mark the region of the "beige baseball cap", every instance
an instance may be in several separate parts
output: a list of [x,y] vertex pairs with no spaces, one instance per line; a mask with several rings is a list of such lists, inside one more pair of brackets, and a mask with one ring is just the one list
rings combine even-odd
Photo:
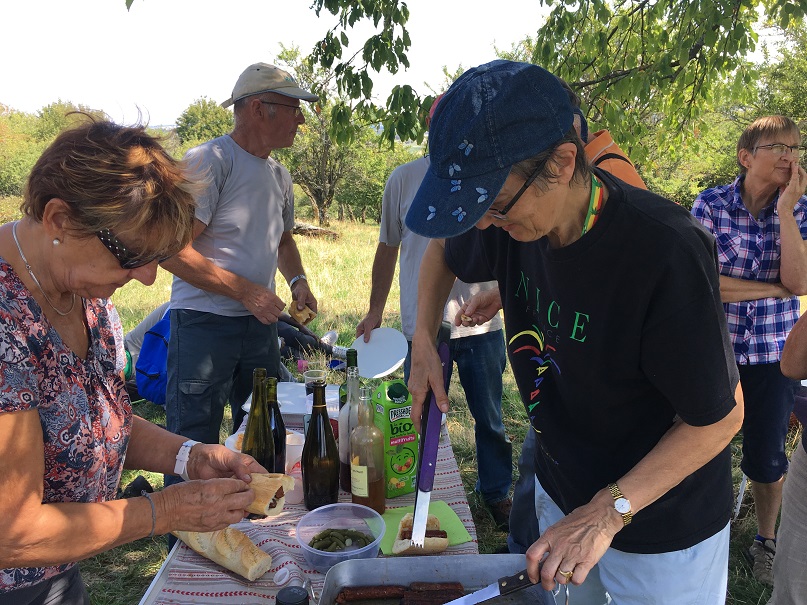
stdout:
[[273,65],[262,63],[255,63],[242,72],[237,81],[229,99],[221,103],[221,107],[228,107],[240,99],[256,94],[268,92],[274,92],[289,97],[311,102],[318,100],[316,95],[299,87],[293,77],[287,72]]

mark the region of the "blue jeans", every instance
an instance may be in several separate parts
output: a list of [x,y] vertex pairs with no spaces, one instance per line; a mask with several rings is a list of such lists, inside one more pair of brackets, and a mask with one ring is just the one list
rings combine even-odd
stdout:
[[507,543],[509,551],[514,554],[525,554],[527,550],[540,536],[539,524],[535,511],[535,465],[534,461],[536,442],[534,430],[529,425],[518,461],[519,476],[516,481],[513,493],[512,505]]
[[[232,411],[234,431],[239,427],[245,414],[241,407],[252,392],[252,372],[257,367],[266,367],[268,376],[277,376],[279,371],[279,354],[276,324],[265,325],[252,316],[226,317],[210,313],[181,309],[171,309],[171,330],[168,349],[168,382],[166,398],[167,430],[204,443],[219,443],[219,433],[225,406],[229,401]],[[166,474],[166,485],[178,482],[180,478]]]
[[789,425],[790,416],[793,409],[798,382],[783,376],[778,362],[766,364],[738,365],[740,379],[744,400],[744,418],[742,428],[743,435],[741,469],[749,479],[758,483],[774,483],[783,477],[788,469],[788,460],[785,450],[785,443]]
[[[450,355],[452,362],[449,371],[449,380],[455,363],[474,423],[478,473],[478,478],[475,488],[486,503],[493,504],[507,498],[512,482],[512,447],[503,425],[501,408],[502,394],[502,376],[506,367],[506,354],[502,330],[450,340]],[[411,364],[411,341],[404,365],[405,382],[408,381]]]

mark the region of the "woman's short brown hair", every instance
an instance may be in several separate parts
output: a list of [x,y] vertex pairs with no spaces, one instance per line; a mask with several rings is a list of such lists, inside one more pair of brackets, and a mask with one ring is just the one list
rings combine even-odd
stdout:
[[738,141],[737,146],[738,165],[741,173],[745,174],[746,168],[739,161],[739,154],[741,150],[747,150],[755,154],[757,144],[764,138],[774,138],[780,135],[787,134],[795,135],[801,141],[801,135],[798,127],[792,119],[786,116],[778,115],[759,117],[747,127],[741,135]]
[[87,121],[75,128],[62,132],[43,153],[34,166],[28,178],[21,207],[23,214],[40,222],[48,202],[55,198],[63,199],[69,207],[70,228],[76,235],[89,237],[106,228],[117,234],[126,233],[140,235],[149,246],[149,250],[139,250],[143,256],[170,256],[185,247],[191,241],[194,221],[195,199],[199,186],[193,179],[187,165],[171,157],[162,146],[158,138],[147,133],[144,126],[138,125],[128,127],[87,116]]

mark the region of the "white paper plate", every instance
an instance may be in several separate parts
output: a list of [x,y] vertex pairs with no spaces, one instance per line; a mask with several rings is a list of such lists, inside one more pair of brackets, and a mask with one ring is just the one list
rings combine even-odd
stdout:
[[[302,415],[311,413],[312,404],[312,400],[311,396],[306,396],[304,383],[286,382],[278,382],[278,401],[283,416],[292,415]],[[329,416],[334,417],[338,417],[339,405],[339,385],[326,385],[326,402]],[[251,395],[241,408],[248,413],[251,407]]]
[[403,334],[394,328],[383,327],[372,330],[370,343],[365,343],[363,335],[358,337],[353,343],[351,347],[357,350],[359,372],[360,376],[367,379],[382,378],[397,370],[404,362],[408,349],[408,344]]
[[224,445],[229,449],[236,452],[242,451],[238,448],[236,446],[238,435],[243,434],[242,432],[238,432],[233,434],[226,438]]
[[[305,437],[301,432],[295,431],[287,430],[287,457],[295,461],[299,460],[304,442]],[[227,437],[224,444],[227,448],[240,453],[241,450],[236,447],[238,435],[244,434],[240,431]]]

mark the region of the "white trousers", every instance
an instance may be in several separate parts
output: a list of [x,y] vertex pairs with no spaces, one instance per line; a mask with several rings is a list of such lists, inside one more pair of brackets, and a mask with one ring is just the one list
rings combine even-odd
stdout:
[[807,454],[804,450],[803,443],[799,443],[793,453],[788,473],[784,483],[780,525],[777,534],[777,547],[774,562],[774,590],[768,605],[807,605]]
[[[578,605],[724,605],[727,592],[729,548],[729,523],[725,528],[713,536],[687,549],[659,554],[639,554],[622,552],[612,548],[608,549],[597,565],[593,567],[582,586],[570,586],[570,601]],[[535,506],[540,528],[547,528],[565,516],[544,490],[536,477],[535,494]]]

